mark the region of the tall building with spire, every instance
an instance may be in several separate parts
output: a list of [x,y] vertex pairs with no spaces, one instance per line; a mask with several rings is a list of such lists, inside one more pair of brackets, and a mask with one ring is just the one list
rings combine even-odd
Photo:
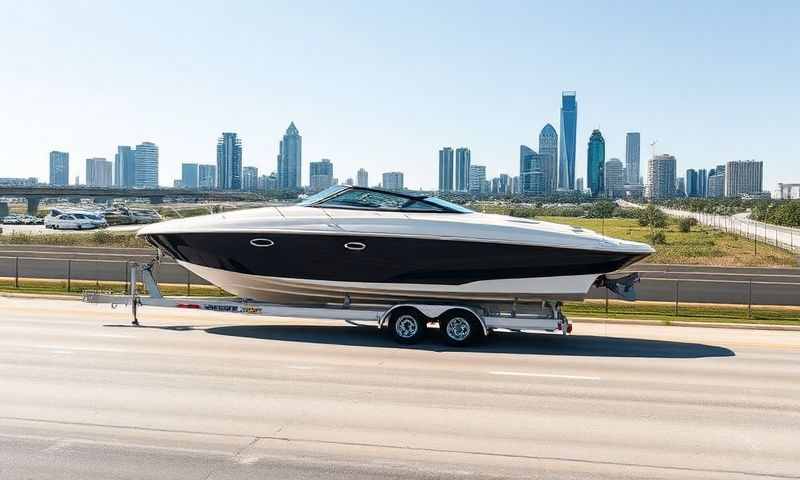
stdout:
[[554,127],[549,123],[544,126],[539,135],[539,154],[546,156],[542,168],[544,194],[549,194],[555,191],[558,187],[558,135]]
[[628,132],[626,135],[626,150],[625,165],[627,180],[626,178],[626,183],[632,185],[636,185],[640,184],[640,132]]
[[302,146],[302,138],[294,123],[291,121],[280,143],[280,151],[278,157],[278,189],[285,190],[297,190],[301,188]]
[[217,187],[221,190],[242,190],[242,147],[241,140],[236,133],[230,132],[224,132],[218,140],[217,147]]
[[577,111],[576,92],[572,91],[566,91],[562,93],[562,103],[560,119],[561,123],[558,176],[558,188],[564,190],[575,190],[575,169],[576,147],[577,117]]
[[589,140],[587,150],[587,186],[590,190],[592,196],[599,196],[604,192],[605,184],[605,178],[604,174],[605,166],[605,141],[600,131],[596,128],[592,133]]
[[438,190],[441,192],[449,192],[453,190],[454,160],[454,155],[452,147],[443,147],[439,152],[439,183]]

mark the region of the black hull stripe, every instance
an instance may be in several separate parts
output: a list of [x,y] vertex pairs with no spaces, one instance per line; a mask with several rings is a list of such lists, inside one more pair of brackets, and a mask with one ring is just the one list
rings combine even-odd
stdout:
[[[264,234],[235,232],[231,233],[191,233],[146,235],[147,240],[178,260],[203,266],[252,275],[333,281],[458,285],[478,281],[519,278],[598,274],[611,272],[625,267],[648,255],[549,247],[448,240],[348,235]],[[257,239],[270,239],[273,244],[267,247],[252,246],[251,241]],[[365,244],[364,250],[347,249],[345,244]]]

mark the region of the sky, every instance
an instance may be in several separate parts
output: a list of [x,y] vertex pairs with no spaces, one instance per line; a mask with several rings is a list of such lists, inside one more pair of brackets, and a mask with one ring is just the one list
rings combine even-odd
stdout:
[[625,132],[638,130],[642,136],[642,165],[652,152],[676,155],[679,175],[688,168],[708,168],[735,159],[764,160],[765,189],[774,189],[777,181],[800,182],[800,112],[800,34],[800,2],[522,1],[298,2],[30,1],[0,0],[4,17],[0,43],[0,177],[48,177],[48,152],[55,149],[70,152],[70,175],[83,177],[86,157],[113,157],[117,146],[152,141],[160,146],[160,184],[171,185],[183,162],[215,163],[216,139],[224,131],[236,131],[243,140],[243,163],[265,173],[275,171],[279,140],[292,120],[303,135],[303,183],[308,183],[308,162],[329,157],[340,182],[366,167],[373,185],[384,171],[403,170],[407,188],[435,188],[438,182],[438,150],[444,146],[471,148],[473,164],[487,165],[487,176],[518,173],[520,144],[538,149],[538,133],[547,122],[558,128],[561,91],[576,90],[578,104],[577,177],[586,177],[586,147],[592,129],[599,128],[606,140],[606,158],[625,158]]

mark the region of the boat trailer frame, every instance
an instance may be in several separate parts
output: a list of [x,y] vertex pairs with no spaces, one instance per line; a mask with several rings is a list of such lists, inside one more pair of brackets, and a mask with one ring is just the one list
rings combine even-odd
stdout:
[[[342,303],[314,305],[291,305],[252,301],[240,298],[196,297],[164,297],[151,271],[160,258],[155,256],[149,263],[130,263],[130,287],[127,294],[114,294],[106,292],[88,291],[83,294],[83,301],[92,304],[109,304],[114,308],[121,306],[130,306],[132,315],[132,325],[140,326],[139,309],[144,306],[168,308],[180,308],[261,316],[340,320],[363,327],[362,322],[374,322],[379,330],[385,328],[392,313],[400,308],[414,308],[434,323],[443,313],[456,309],[466,310],[472,313],[479,322],[484,336],[495,330],[522,332],[553,332],[568,335],[572,330],[572,324],[563,313],[561,301],[543,301],[532,304],[526,303],[527,308],[538,305],[538,313],[518,313],[517,301],[513,302],[507,311],[488,311],[485,306],[454,303],[434,303],[407,301],[389,305],[353,304],[347,294]],[[140,294],[138,286],[140,280],[148,293]]]

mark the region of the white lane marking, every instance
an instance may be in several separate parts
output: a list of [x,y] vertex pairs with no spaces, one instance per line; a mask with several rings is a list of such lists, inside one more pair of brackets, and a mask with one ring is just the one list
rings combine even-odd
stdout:
[[537,377],[550,378],[560,378],[582,380],[600,380],[600,377],[571,375],[551,374],[524,372],[502,371],[491,371],[487,373],[492,375],[509,376]]
[[316,368],[317,367],[310,366],[290,365],[289,365],[285,367],[289,369],[304,370],[311,370]]

